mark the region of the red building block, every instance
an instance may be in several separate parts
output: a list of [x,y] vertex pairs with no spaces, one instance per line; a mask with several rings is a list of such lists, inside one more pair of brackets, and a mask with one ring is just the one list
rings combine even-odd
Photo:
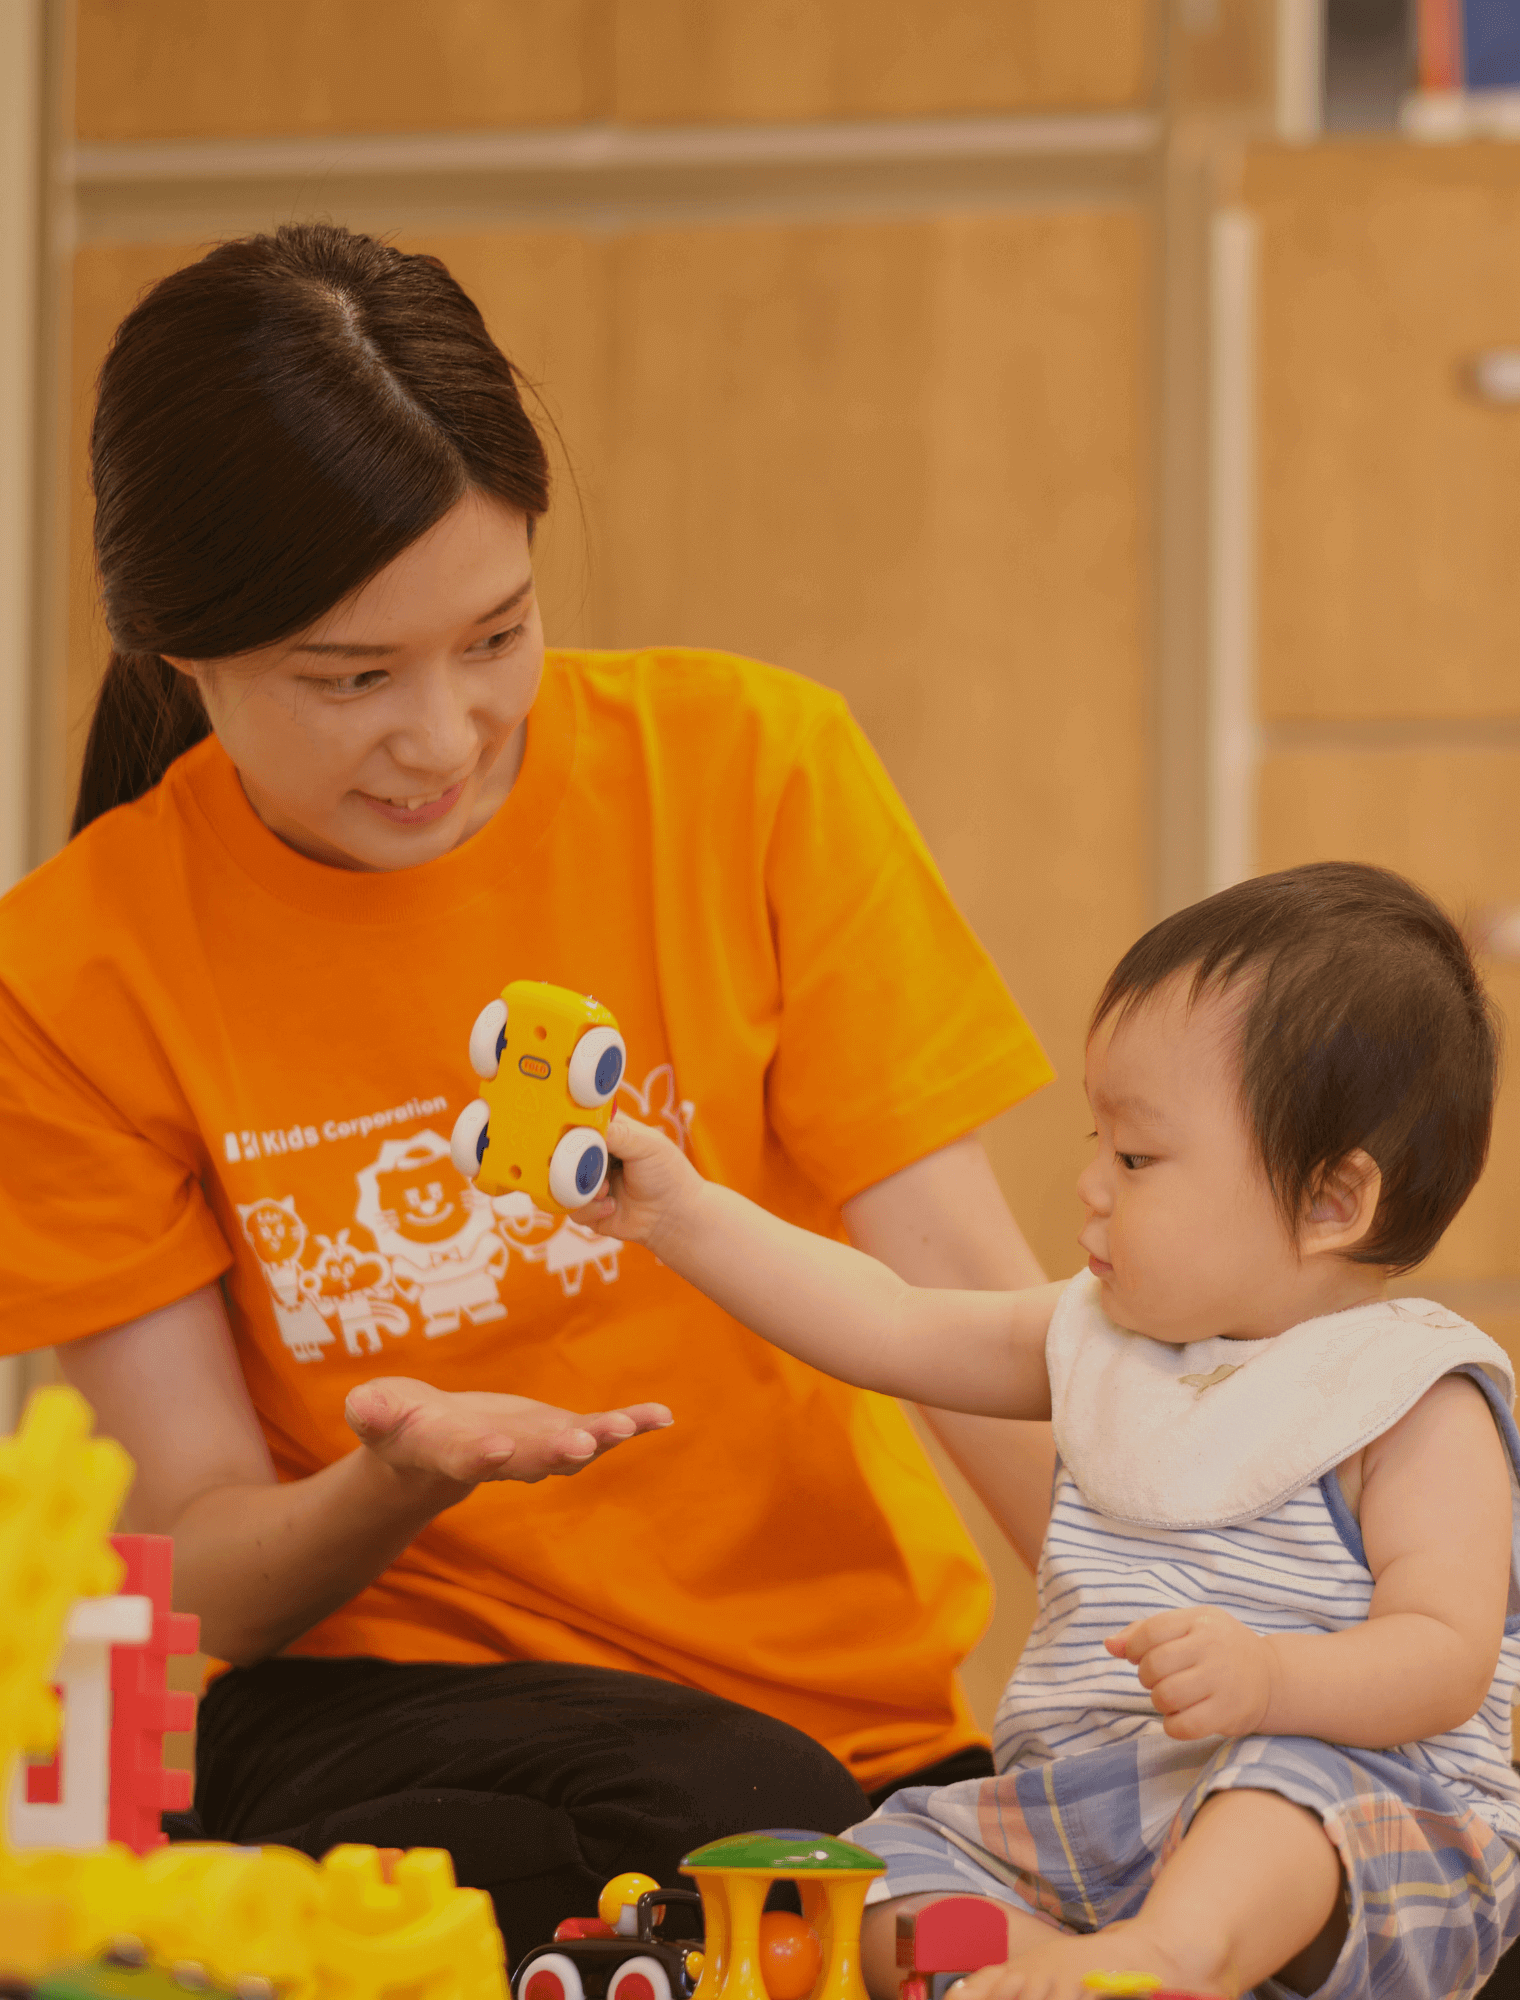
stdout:
[[198,1648],[198,1618],[172,1612],[172,1539],[163,1536],[117,1535],[110,1541],[127,1568],[120,1592],[151,1598],[154,1613],[151,1637],[145,1646],[113,1646],[111,1655],[112,1721],[108,1836],[143,1854],[166,1841],[159,1824],[162,1811],[185,1809],[191,1803],[192,1785],[190,1773],[163,1769],[163,1734],[193,1728],[196,1702],[193,1694],[169,1691],[166,1685],[166,1661],[168,1654],[193,1654]]
[[985,1899],[969,1895],[945,1897],[911,1912],[899,1912],[896,1921],[896,1963],[908,1976],[900,1988],[901,2000],[940,2000],[955,1978],[989,1964],[1001,1963],[1007,1956],[1007,1925],[1001,1908]]
[[[29,1761],[26,1766],[26,1800],[32,1804],[58,1804],[61,1800],[61,1765],[59,1751],[55,1750],[51,1757]],[[52,1691],[56,1699],[61,1698],[63,1689],[53,1683]]]

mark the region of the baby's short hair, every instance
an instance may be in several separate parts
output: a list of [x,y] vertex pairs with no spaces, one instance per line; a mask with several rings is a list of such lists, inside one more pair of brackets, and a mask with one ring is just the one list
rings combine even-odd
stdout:
[[1090,1034],[1116,1011],[1121,1019],[1172,976],[1191,970],[1189,998],[1245,980],[1250,988],[1241,1031],[1241,1096],[1269,1184],[1295,1235],[1322,1174],[1360,1148],[1379,1166],[1383,1183],[1371,1230],[1351,1254],[1355,1262],[1405,1271],[1428,1256],[1474,1186],[1486,1159],[1499,1071],[1500,1027],[1461,932],[1441,908],[1413,884],[1391,871],[1360,864],[1326,861],[1241,882],[1162,921],[1137,942],[1114,969],[1093,1012]]

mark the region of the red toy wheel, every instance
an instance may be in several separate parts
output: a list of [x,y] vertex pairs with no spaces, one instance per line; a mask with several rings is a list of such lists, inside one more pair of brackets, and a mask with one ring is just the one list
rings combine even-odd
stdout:
[[672,2000],[669,1979],[665,1967],[656,1959],[648,1955],[630,1959],[620,1966],[608,1984],[606,2000]]
[[568,1955],[557,1953],[546,1953],[530,1962],[518,1992],[518,2000],[584,2000],[584,1987],[580,1971]]

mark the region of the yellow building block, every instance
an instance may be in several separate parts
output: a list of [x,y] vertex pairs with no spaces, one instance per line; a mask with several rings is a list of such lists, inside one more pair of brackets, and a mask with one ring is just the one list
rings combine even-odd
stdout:
[[121,1580],[122,1564],[106,1540],[133,1475],[132,1459],[114,1440],[90,1438],[93,1416],[84,1398],[67,1386],[49,1386],[31,1396],[17,1434],[0,1440],[0,1784],[10,1796],[12,1766],[18,1753],[46,1754],[56,1746],[59,1721],[49,1683],[72,1603],[78,1597],[111,1593]]
[[154,1963],[199,1965],[214,1986],[232,1989],[248,1978],[268,1980],[284,2000],[508,2000],[504,1950],[490,1898],[482,1891],[456,1887],[450,1857],[442,1850],[415,1850],[398,1858],[388,1881],[377,1848],[344,1845],[318,1863],[283,1848],[249,1849],[206,1843],[170,1846],[140,1859],[119,1845],[93,1853],[54,1852],[0,1857],[0,1904],[29,1942],[28,1972],[95,1955],[124,1936],[138,1940]]
[[416,1849],[400,1857],[386,1882],[377,1849],[348,1845],[332,1850],[322,1861],[322,1905],[314,1931],[320,2000],[455,2000],[506,2000],[505,1953],[489,1897],[482,1891],[455,1887],[451,1857],[443,1850]]
[[169,1965],[189,1961],[202,1965],[214,1984],[234,1988],[240,1979],[261,1978],[269,1981],[286,2000],[308,2000],[317,1991],[315,1937],[321,1894],[321,1868],[305,1854],[277,1846],[254,1850],[215,1843],[176,1844],[153,1851],[139,1863],[137,1920],[129,1926],[153,1959]]
[[64,1960],[67,1954],[71,1914],[66,1898],[19,1896],[0,1890],[0,1979],[39,1975]]
[[[66,1914],[58,1947],[60,1962],[91,1957],[106,1949],[117,1936],[134,1935],[142,1904],[139,1861],[126,1846],[116,1845],[93,1851],[34,1850],[0,1853],[0,1904],[14,1911],[63,1910]],[[57,1926],[56,1914],[48,1920]]]

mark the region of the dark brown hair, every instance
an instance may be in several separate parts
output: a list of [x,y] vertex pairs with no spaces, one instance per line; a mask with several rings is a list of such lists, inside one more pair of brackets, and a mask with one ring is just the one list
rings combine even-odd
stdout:
[[549,504],[545,448],[524,410],[514,369],[490,338],[479,311],[436,258],[411,254],[332,225],[298,225],[222,245],[154,286],[120,325],[102,369],[91,443],[96,559],[112,651],[90,726],[72,832],[153,787],[176,757],[209,732],[195,685],[162,656],[209,660],[249,651],[302,630],[398,555],[473,488],[537,519]]
[[1361,864],[1325,862],[1263,876],[1227,889],[1161,922],[1137,942],[1114,969],[1095,1008],[1089,1033],[1117,1011],[1121,1019],[1176,974],[1190,972],[1189,996],[1248,980],[1240,1049],[1242,1100],[1269,1184],[1294,1234],[1324,1175],[1359,1148],[1377,1162],[1383,1185],[1371,1229],[1351,1259],[1398,1273],[1427,1257],[1475,1184],[1486,1159],[1498,1080],[1500,1041],[1497,1020],[1459,929],[1427,895],[1394,872]]

